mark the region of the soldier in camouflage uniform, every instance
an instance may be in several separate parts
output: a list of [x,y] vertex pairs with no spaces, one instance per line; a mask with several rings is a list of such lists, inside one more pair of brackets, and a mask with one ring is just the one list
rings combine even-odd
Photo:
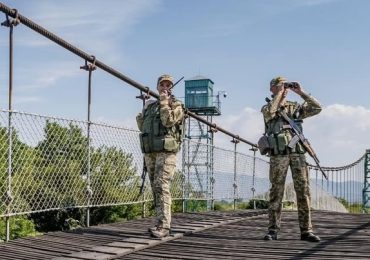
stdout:
[[[313,97],[304,91],[298,82],[293,83],[295,87],[291,88],[284,87],[285,78],[278,77],[271,80],[270,85],[270,89],[272,93],[272,100],[262,107],[261,112],[263,113],[266,130],[266,134],[270,148],[270,168],[269,177],[271,184],[270,192],[269,217],[269,223],[268,232],[264,239],[267,240],[277,240],[277,234],[280,229],[282,202],[285,187],[285,183],[288,167],[290,166],[295,189],[297,197],[298,213],[299,224],[301,233],[301,240],[316,242],[320,241],[319,237],[313,234],[310,210],[310,202],[309,179],[304,147],[298,142],[295,147],[291,148],[288,145],[292,138],[292,133],[290,125],[278,114],[278,109],[283,109],[290,118],[302,129],[302,119],[318,114],[322,109],[318,101]],[[292,91],[299,95],[305,102],[302,104],[285,100],[289,91]]]
[[170,183],[174,174],[176,163],[176,153],[180,150],[182,138],[184,121],[184,109],[182,103],[174,98],[171,94],[171,88],[173,84],[173,78],[169,75],[163,75],[158,78],[157,87],[160,97],[159,101],[150,100],[146,102],[143,112],[138,114],[136,118],[139,130],[141,131],[140,138],[142,152],[144,153],[145,162],[148,172],[153,194],[155,209],[157,217],[157,225],[153,228],[148,229],[153,237],[161,238],[169,235],[171,220],[171,204]]

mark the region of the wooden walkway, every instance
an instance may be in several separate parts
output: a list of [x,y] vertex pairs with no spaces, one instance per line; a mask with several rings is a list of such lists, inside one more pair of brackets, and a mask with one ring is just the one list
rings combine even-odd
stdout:
[[262,241],[268,223],[266,211],[261,211],[245,210],[247,211],[223,212],[213,212],[190,214],[175,214],[173,224],[173,235],[162,240],[150,238],[146,228],[154,224],[154,219],[150,218],[108,225],[104,225],[67,232],[55,232],[38,237],[16,240],[0,245],[0,259],[38,259],[72,260],[81,259],[370,259],[370,215],[350,214],[317,211],[313,212],[313,221],[316,233],[323,239],[319,244],[300,241],[297,217],[297,211],[287,211],[283,212],[282,229],[278,241]]

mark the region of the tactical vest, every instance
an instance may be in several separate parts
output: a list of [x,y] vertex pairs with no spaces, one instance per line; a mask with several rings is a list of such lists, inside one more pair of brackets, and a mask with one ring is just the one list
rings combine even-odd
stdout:
[[180,150],[184,132],[184,120],[177,124],[169,128],[164,126],[163,125],[160,118],[160,107],[158,101],[151,104],[145,109],[143,117],[143,124],[142,131],[140,135],[140,139],[141,147],[143,153],[164,152],[177,152]]
[[[271,151],[271,155],[284,155],[292,153],[298,153],[302,154],[306,152],[303,146],[298,142],[294,148],[289,148],[288,145],[291,140],[293,136],[292,134],[291,127],[288,122],[285,121],[282,116],[278,116],[265,123],[266,133]],[[299,112],[298,109],[298,104],[295,102],[288,102],[288,108],[286,112],[289,118],[292,118],[303,134],[303,130],[302,126],[303,120],[299,120],[298,117]]]

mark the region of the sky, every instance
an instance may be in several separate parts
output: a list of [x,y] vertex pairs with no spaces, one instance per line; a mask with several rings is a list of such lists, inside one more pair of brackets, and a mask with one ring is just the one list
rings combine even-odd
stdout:
[[[222,100],[222,115],[213,119],[218,125],[255,143],[263,132],[263,122],[260,110],[269,94],[269,80],[281,74],[291,81],[299,81],[305,90],[320,101],[324,109],[318,116],[305,120],[304,127],[306,136],[314,147],[323,166],[339,166],[356,161],[370,146],[369,136],[370,126],[370,35],[368,31],[370,23],[370,0],[207,0],[198,1],[158,0],[63,1],[49,0],[9,0],[1,2],[12,8],[16,8],[20,13],[129,77],[154,90],[157,77],[164,73],[170,73],[176,80],[183,76],[187,79],[201,74],[215,82],[214,91],[227,91],[227,97]],[[87,116],[87,72],[78,69],[85,61],[22,25],[14,28],[14,79],[13,110],[85,120]],[[141,109],[141,103],[134,97],[140,94],[138,90],[98,69],[93,72],[92,120],[136,129],[135,116]],[[8,29],[0,27],[0,108],[8,108]],[[219,132],[215,138],[216,145],[231,148],[229,138]],[[176,87],[174,94],[179,97],[184,97],[184,81]],[[240,152],[248,153],[249,146],[240,146]],[[301,101],[299,97],[289,93],[289,99]]]

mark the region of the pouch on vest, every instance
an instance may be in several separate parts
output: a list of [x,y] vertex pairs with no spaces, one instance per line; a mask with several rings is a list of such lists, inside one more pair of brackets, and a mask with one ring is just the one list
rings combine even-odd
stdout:
[[277,141],[275,137],[273,136],[275,135],[269,135],[268,138],[268,140],[271,150],[275,155],[279,153],[278,148]]
[[149,141],[149,137],[147,133],[140,133],[139,136],[141,149],[143,153],[146,153],[150,152]]
[[271,148],[269,143],[268,138],[266,135],[263,135],[258,141],[258,147],[261,154],[261,155],[265,155],[271,152]]
[[288,142],[287,137],[285,133],[281,133],[277,135],[277,143],[279,152],[285,152],[287,148]]
[[296,152],[302,154],[304,154],[306,151],[303,146],[299,141],[296,145]]
[[161,127],[159,119],[159,120],[153,122],[153,133],[155,136],[159,136],[161,133],[160,129]]
[[149,152],[163,152],[164,148],[164,139],[161,137],[154,137],[156,136],[152,137],[152,143],[153,147],[152,148]]
[[179,148],[180,145],[179,144],[175,138],[171,137],[165,137],[164,142],[164,147],[165,151],[172,152],[177,152]]

